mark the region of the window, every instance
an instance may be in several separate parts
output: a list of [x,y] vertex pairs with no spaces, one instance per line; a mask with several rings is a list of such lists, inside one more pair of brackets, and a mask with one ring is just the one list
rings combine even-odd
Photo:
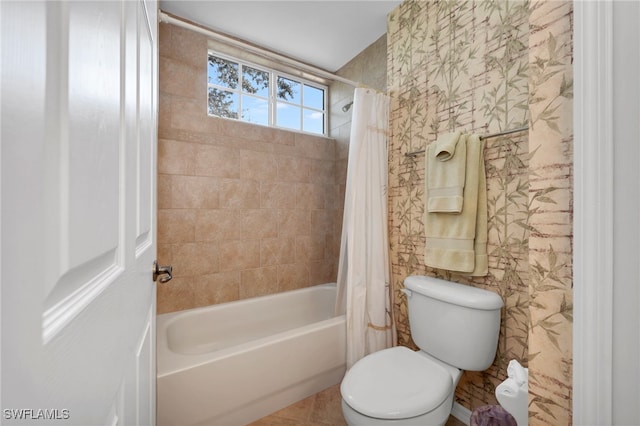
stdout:
[[275,71],[244,63],[237,60],[209,52],[208,59],[208,111],[209,115],[241,120],[257,124],[272,126],[317,134],[326,135],[326,98],[327,88],[300,78],[288,76]]

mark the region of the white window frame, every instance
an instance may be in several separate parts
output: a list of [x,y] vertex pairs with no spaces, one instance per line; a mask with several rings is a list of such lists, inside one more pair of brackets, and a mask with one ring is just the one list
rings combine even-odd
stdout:
[[[264,125],[264,124],[248,121],[242,119],[242,100],[243,96],[247,96],[267,100],[269,109],[268,118],[268,126],[270,127],[313,135],[328,136],[328,86],[323,85],[318,83],[271,68],[262,66],[224,54],[209,49],[207,57],[207,115],[214,117],[236,120],[256,125]],[[238,64],[238,87],[234,89],[222,86],[209,82],[209,56],[214,56]],[[216,89],[234,93],[238,98],[238,105],[237,118],[224,117],[209,113],[208,98],[210,89]],[[268,99],[260,96],[247,93],[242,91],[243,75],[243,67],[248,67],[269,73],[269,80]],[[277,98],[277,79],[280,77],[300,83],[300,103],[298,104]],[[297,129],[277,125],[277,107],[278,103],[289,105],[300,109],[300,115],[299,128]],[[309,132],[304,130],[304,111],[318,112],[323,114],[322,127],[323,125],[322,133]],[[308,86],[323,91],[323,102],[322,109],[304,106],[304,86]]]

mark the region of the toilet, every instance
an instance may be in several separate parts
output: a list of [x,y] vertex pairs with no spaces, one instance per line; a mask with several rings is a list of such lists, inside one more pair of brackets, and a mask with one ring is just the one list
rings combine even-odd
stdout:
[[410,276],[405,279],[403,292],[407,295],[411,335],[419,350],[414,351],[402,346],[382,350],[368,355],[355,363],[345,376],[341,384],[343,416],[349,425],[444,425],[451,412],[455,390],[463,370],[481,371],[487,369],[494,360],[499,334],[501,308],[504,304],[499,295],[493,292],[474,287],[425,276]]

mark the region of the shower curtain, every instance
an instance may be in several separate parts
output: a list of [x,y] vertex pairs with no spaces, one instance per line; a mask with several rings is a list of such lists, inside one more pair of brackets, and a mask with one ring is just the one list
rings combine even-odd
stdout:
[[338,270],[336,310],[338,314],[346,313],[347,335],[347,369],[367,354],[392,346],[393,340],[389,278],[389,266],[387,220],[387,181],[388,177],[387,138],[389,99],[386,95],[368,89],[356,88],[354,96],[348,162],[341,244]]

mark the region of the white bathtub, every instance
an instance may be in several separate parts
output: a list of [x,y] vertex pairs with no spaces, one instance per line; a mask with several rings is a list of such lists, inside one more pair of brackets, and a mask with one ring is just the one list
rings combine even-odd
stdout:
[[335,284],[324,284],[308,288],[233,302],[161,315],[157,316],[157,425],[240,425],[249,423],[340,382],[345,374],[345,316],[334,316]]

